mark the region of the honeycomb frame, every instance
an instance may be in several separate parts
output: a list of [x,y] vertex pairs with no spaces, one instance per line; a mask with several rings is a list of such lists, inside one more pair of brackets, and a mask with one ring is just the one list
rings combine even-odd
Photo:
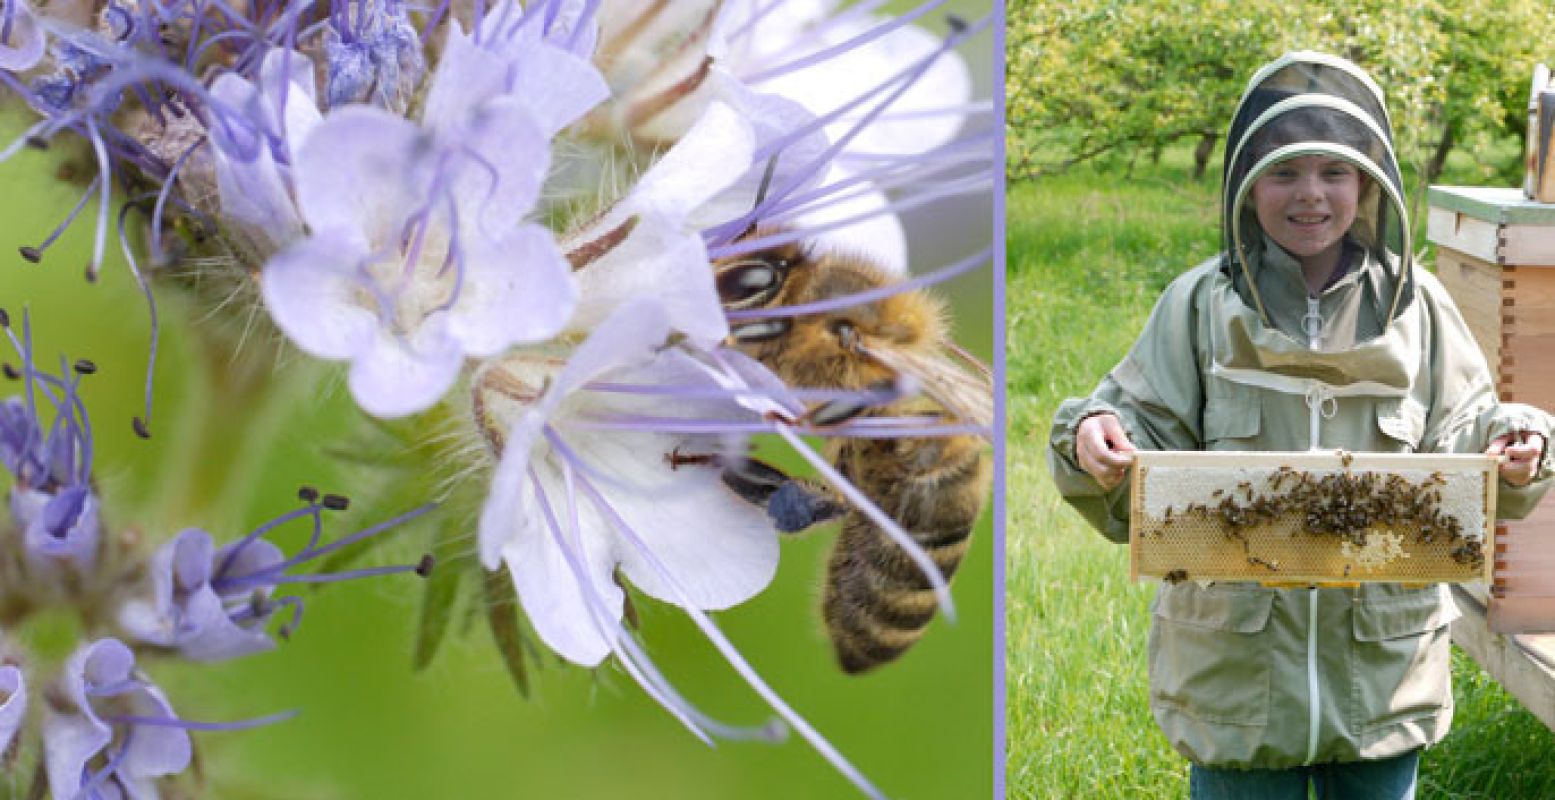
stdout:
[[[1493,570],[1498,458],[1483,454],[1374,454],[1337,451],[1281,452],[1138,451],[1130,473],[1130,574],[1132,579],[1251,581],[1274,585],[1352,585],[1362,582],[1431,583],[1489,581]],[[1309,532],[1311,506],[1280,508],[1298,496],[1324,499],[1366,492],[1367,508],[1433,509],[1436,517],[1414,518],[1320,532]],[[1263,500],[1254,522],[1246,522],[1247,512]]]

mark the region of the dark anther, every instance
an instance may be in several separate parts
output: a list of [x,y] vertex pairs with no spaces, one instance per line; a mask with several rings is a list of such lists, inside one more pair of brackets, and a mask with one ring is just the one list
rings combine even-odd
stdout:
[[28,147],[39,150],[47,150],[49,146],[48,140],[35,134],[27,137],[25,141]]
[[84,270],[85,278],[88,283],[95,284],[98,279],[98,275],[97,271],[92,264],[88,264]]
[[82,375],[89,375],[97,373],[97,365],[90,360],[83,358],[77,360],[73,366],[75,371]]
[[10,319],[8,313],[4,309],[0,309],[0,328],[10,328]]
[[311,486],[301,486],[298,491],[298,495],[299,499],[310,504],[316,502],[320,496],[318,490]]
[[13,380],[18,380],[21,376],[20,372],[17,371],[15,367],[8,363],[0,364],[0,374],[3,374],[6,379]]
[[945,19],[946,23],[953,33],[958,34],[964,33],[970,26],[963,17],[955,14],[946,14]]
[[132,427],[137,436],[143,439],[151,439],[151,434],[143,418],[137,416],[132,419]]
[[415,569],[415,573],[419,576],[424,578],[429,576],[434,568],[435,564],[435,559],[433,555],[429,553],[422,556]]
[[323,507],[329,510],[336,511],[342,511],[347,509],[350,503],[349,498],[342,495],[334,494],[324,494],[321,502]]
[[37,248],[29,246],[22,246],[17,249],[21,257],[30,262],[35,264],[40,263],[42,256],[42,251]]

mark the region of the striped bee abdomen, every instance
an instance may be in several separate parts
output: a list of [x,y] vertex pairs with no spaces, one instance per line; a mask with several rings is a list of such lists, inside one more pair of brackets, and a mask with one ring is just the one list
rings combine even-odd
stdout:
[[[955,436],[942,438],[849,440],[838,461],[851,480],[911,535],[949,579],[960,564],[992,478],[985,444],[979,437]],[[916,563],[864,514],[854,509],[845,516],[839,538],[830,556],[823,605],[824,619],[841,667],[848,673],[860,673],[897,658],[920,638],[938,608],[929,580]]]

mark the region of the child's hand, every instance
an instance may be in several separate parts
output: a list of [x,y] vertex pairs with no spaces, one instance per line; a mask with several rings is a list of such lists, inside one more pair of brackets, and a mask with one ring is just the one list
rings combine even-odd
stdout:
[[1544,436],[1536,433],[1521,431],[1515,433],[1502,435],[1491,441],[1485,452],[1491,455],[1506,455],[1499,467],[1499,472],[1502,479],[1514,486],[1525,486],[1531,481],[1536,470],[1545,444]]
[[1080,467],[1093,477],[1104,489],[1111,489],[1121,483],[1136,450],[1116,416],[1112,414],[1098,414],[1083,419],[1076,431],[1076,456]]

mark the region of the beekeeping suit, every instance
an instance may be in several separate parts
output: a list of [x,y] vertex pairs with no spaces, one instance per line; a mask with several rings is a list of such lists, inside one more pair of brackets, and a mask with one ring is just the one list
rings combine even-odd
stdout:
[[[1064,497],[1110,539],[1127,541],[1128,482],[1106,491],[1079,467],[1075,453],[1075,428],[1089,415],[1113,413],[1139,449],[1286,451],[1316,448],[1371,452],[1482,452],[1492,438],[1517,430],[1550,434],[1551,418],[1533,407],[1497,402],[1488,368],[1458,311],[1434,276],[1410,263],[1413,249],[1382,91],[1352,63],[1319,54],[1294,52],[1270,64],[1253,76],[1229,130],[1222,191],[1224,253],[1181,276],[1166,289],[1133,348],[1089,397],[1065,401],[1052,428],[1049,464]],[[1161,586],[1152,606],[1149,661],[1152,712],[1175,749],[1196,763],[1222,767],[1276,768],[1396,756],[1442,739],[1451,719],[1448,624],[1458,615],[1445,586],[1408,588],[1392,584],[1364,584],[1357,588],[1271,588],[1241,583],[1201,585],[1191,581]],[[1362,189],[1337,276],[1312,297],[1298,260],[1262,231],[1252,201],[1252,184],[1287,158],[1313,155],[1342,159],[1359,169]],[[1500,516],[1527,514],[1551,483],[1547,454],[1527,487],[1499,484]]]

